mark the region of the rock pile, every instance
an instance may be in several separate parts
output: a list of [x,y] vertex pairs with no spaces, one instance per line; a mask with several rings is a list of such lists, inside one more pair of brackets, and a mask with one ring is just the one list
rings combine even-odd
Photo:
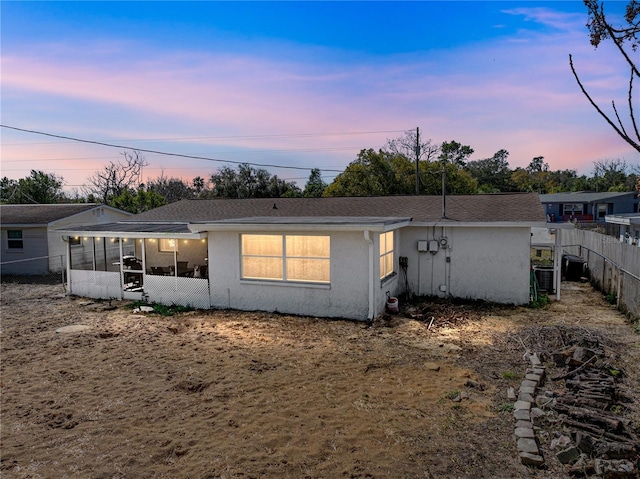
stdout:
[[593,336],[568,340],[568,344],[549,355],[557,368],[562,368],[561,374],[546,379],[550,382],[540,391],[548,371],[541,363],[540,355],[527,352],[524,357],[531,365],[522,381],[516,399],[514,390],[508,392],[508,396],[514,400],[515,433],[519,458],[524,465],[540,467],[546,464],[541,449],[553,451],[556,459],[567,467],[567,472],[574,477],[599,477],[609,479],[630,479],[639,477],[640,440],[630,421],[621,415],[624,410],[624,398],[618,386],[625,373],[610,363],[604,347]]
[[618,381],[625,373],[609,363],[604,350],[597,341],[590,338],[580,338],[560,350],[553,352],[552,356],[556,366],[564,368],[565,373],[551,379],[555,381],[564,380],[564,388],[554,394],[548,405],[558,418],[556,425],[562,427],[562,433],[558,433],[555,445],[565,446],[555,455],[561,463],[570,465],[569,473],[575,477],[595,475],[608,478],[622,479],[638,477],[638,460],[640,452],[640,442],[629,421],[620,415],[623,410],[622,397],[617,387]]

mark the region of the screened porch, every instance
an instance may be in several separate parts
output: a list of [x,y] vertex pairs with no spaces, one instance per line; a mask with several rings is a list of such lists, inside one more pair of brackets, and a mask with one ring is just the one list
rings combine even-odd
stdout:
[[188,232],[185,227],[185,232],[169,234],[131,232],[119,235],[115,232],[84,231],[82,235],[67,236],[68,252],[67,270],[70,293],[95,298],[141,300],[169,305],[180,304],[201,308],[210,308],[209,290],[208,241],[205,235]]

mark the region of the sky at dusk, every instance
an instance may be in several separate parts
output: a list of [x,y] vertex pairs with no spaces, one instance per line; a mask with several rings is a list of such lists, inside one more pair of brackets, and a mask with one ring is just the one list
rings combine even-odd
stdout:
[[[586,9],[581,1],[521,2],[482,1],[398,2],[47,2],[1,1],[1,124],[18,128],[119,145],[113,148],[1,128],[1,175],[18,180],[34,169],[63,176],[67,190],[81,190],[88,177],[111,161],[119,161],[124,146],[208,158],[191,159],[147,153],[143,180],[160,177],[205,178],[222,166],[246,162],[269,171],[304,186],[311,168],[319,167],[327,184],[355,158],[361,149],[383,147],[387,141],[419,126],[422,138],[437,144],[453,140],[474,148],[473,160],[488,158],[501,149],[507,149],[511,168],[527,166],[533,157],[543,156],[552,169],[573,169],[589,175],[595,160],[622,159],[632,166],[640,163],[637,152],[625,143],[596,112],[579,89],[569,67],[569,53],[586,87],[603,106],[626,105],[629,72],[620,55],[607,43],[595,50],[589,43]],[[622,15],[626,2],[604,2],[610,20]]]

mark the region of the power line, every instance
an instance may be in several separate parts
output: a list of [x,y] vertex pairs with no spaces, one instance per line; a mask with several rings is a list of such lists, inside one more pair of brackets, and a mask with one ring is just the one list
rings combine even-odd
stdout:
[[[207,140],[251,139],[268,139],[272,138],[276,139],[289,138],[323,137],[330,136],[345,136],[364,135],[386,133],[402,133],[408,130],[379,130],[375,131],[336,132],[320,133],[279,134],[265,135],[246,135],[224,136],[182,137],[177,137],[138,139],[130,139],[126,141],[130,142],[161,141],[184,141]],[[49,144],[59,144],[59,142],[43,142],[41,143],[5,143],[5,145],[26,145]],[[24,130],[14,127],[0,125],[4,127],[32,133],[37,133],[29,130]],[[49,136],[65,139],[69,139],[73,141],[81,141],[75,139],[49,134]]]
[[[216,162],[238,164],[246,164],[255,166],[310,171],[315,168],[290,166],[270,164],[264,164],[251,162],[241,161],[226,160],[214,158],[191,155],[180,154],[155,150],[145,149],[97,141],[83,139],[26,129],[0,124],[0,127],[13,130],[72,141],[91,144],[113,148],[134,150],[142,152],[167,156],[195,159]],[[321,170],[341,173],[343,170],[332,169]]]

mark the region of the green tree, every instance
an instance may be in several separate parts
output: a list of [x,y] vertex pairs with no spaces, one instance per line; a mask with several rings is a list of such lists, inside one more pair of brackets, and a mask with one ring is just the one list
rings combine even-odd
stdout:
[[110,206],[124,210],[135,214],[150,210],[163,205],[167,203],[163,197],[155,191],[147,190],[143,184],[142,184],[135,190],[128,188],[123,191],[118,195],[110,198]]
[[514,187],[511,181],[511,171],[507,160],[509,153],[506,149],[501,149],[493,155],[493,157],[481,160],[469,161],[466,165],[466,169],[478,183],[478,191],[481,193],[493,193],[511,191]]
[[189,185],[179,178],[168,178],[162,175],[154,180],[147,181],[147,190],[157,193],[164,198],[167,203],[172,203],[184,199],[189,199],[194,197],[194,190]]
[[579,77],[574,66],[572,55],[569,55],[570,68],[582,92],[591,104],[620,137],[640,153],[640,132],[635,115],[634,106],[638,102],[633,100],[633,81],[640,79],[640,70],[638,66],[638,57],[636,53],[638,48],[640,31],[640,3],[636,0],[630,0],[626,7],[623,23],[618,25],[612,24],[606,16],[603,4],[598,0],[584,0],[589,16],[588,26],[591,43],[596,49],[604,41],[609,40],[614,44],[630,72],[629,79],[627,98],[629,120],[626,126],[622,120],[618,107],[614,101],[611,102],[612,112],[607,114],[595,101],[587,91]]
[[616,159],[604,159],[606,160],[594,161],[593,178],[596,191],[618,191],[622,192],[627,191],[633,191],[627,188],[627,172],[628,166],[624,160]]
[[0,182],[2,203],[25,204],[47,204],[56,203],[66,200],[61,188],[64,183],[63,178],[51,173],[46,173],[40,170],[31,170],[30,175],[17,181],[4,177]]
[[475,194],[478,190],[478,181],[466,170],[455,164],[450,163],[432,162],[428,163],[424,162],[420,166],[421,183],[423,186],[423,194],[432,195],[437,195],[442,194],[442,171],[444,165],[445,171],[445,188],[447,194]]
[[321,171],[317,168],[313,168],[311,172],[308,180],[303,191],[302,196],[307,197],[321,197],[324,191],[328,185],[323,181],[321,175]]
[[440,148],[440,154],[438,158],[441,161],[451,163],[459,167],[464,167],[469,158],[473,153],[474,149],[467,145],[463,145],[455,141],[451,141],[449,142],[443,142]]
[[237,171],[228,166],[224,166],[215,173],[211,175],[210,180],[213,185],[211,192],[211,197],[236,198],[271,198],[287,196],[300,196],[300,190],[294,182],[290,182],[283,180],[263,169],[258,169],[254,168],[248,164],[240,164]]
[[323,196],[385,196],[401,194],[410,194],[413,190],[414,176],[412,163],[406,156],[383,150],[362,149],[355,160],[348,165],[344,172],[340,173],[324,191]]

